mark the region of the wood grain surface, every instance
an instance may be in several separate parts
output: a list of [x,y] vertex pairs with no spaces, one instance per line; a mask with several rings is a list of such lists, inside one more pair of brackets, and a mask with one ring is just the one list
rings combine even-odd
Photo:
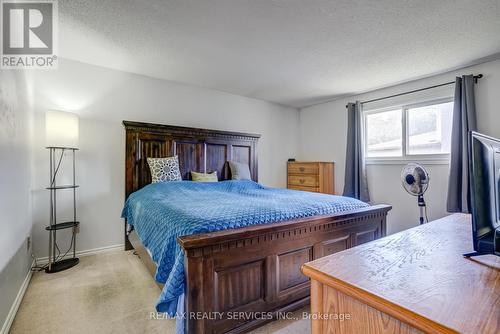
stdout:
[[287,167],[287,187],[291,189],[304,191],[317,192],[329,194],[335,194],[334,177],[334,162],[294,162],[288,162]]
[[[302,269],[306,275],[319,282],[313,285],[316,291],[322,291],[321,297],[316,293],[311,295],[313,306],[316,299],[322,299],[322,306],[326,304],[325,299],[329,294],[332,299],[340,298],[330,292],[324,292],[321,286],[330,287],[365,304],[424,332],[445,333],[500,333],[500,257],[490,255],[469,259],[465,258],[461,255],[472,250],[471,224],[469,215],[455,214],[442,219],[310,262],[305,264]],[[313,328],[321,326],[313,323]],[[321,307],[315,306],[315,310]]]

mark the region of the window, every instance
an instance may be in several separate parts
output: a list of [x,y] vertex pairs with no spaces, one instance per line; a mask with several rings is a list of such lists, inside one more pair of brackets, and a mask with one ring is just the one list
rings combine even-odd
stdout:
[[436,101],[404,106],[396,108],[390,108],[365,112],[365,149],[367,160],[386,160],[433,159],[447,159],[450,152],[453,102],[448,99],[446,100]]
[[391,110],[366,115],[366,121],[367,151],[367,157],[399,157],[403,155],[402,146],[402,115],[401,110]]
[[407,152],[409,155],[428,154],[449,154],[451,147],[451,134],[453,102],[442,103],[418,107],[411,107],[406,110],[407,114],[408,134],[408,148]]

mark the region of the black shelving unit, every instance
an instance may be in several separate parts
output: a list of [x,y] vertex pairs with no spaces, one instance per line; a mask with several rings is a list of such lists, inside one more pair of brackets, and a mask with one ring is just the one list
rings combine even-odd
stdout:
[[[76,232],[80,223],[77,219],[76,204],[76,190],[79,186],[75,182],[75,156],[78,149],[74,148],[58,147],[47,147],[50,153],[50,185],[46,189],[50,191],[50,224],[45,228],[49,233],[49,262],[45,270],[48,273],[55,273],[72,267],[78,264],[79,260],[76,256]],[[73,220],[70,221],[58,222],[57,215],[57,192],[61,190],[64,191],[72,191],[73,199]],[[73,184],[67,185],[57,185],[57,175],[66,150],[72,152],[72,172]],[[70,247],[66,253],[61,253],[57,244],[57,230],[72,228],[72,238]],[[72,258],[65,258],[70,251],[72,251]]]

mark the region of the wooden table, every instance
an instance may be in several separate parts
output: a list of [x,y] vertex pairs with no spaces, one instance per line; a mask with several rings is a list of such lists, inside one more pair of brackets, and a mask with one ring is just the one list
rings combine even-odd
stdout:
[[436,221],[304,264],[301,271],[312,279],[311,292],[312,333],[457,333],[500,333],[500,256],[488,255],[470,259],[463,258],[461,254],[472,251],[471,223],[469,215],[455,214]]

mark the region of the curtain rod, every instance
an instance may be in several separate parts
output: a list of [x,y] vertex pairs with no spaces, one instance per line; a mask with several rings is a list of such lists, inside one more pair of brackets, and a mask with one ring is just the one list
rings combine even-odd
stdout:
[[[387,99],[396,97],[409,94],[427,90],[444,86],[452,84],[456,83],[454,82],[456,81],[451,81],[449,82],[448,82],[423,88],[418,89],[401,93],[396,94],[379,98],[374,99],[365,101],[362,101],[361,104],[369,103]],[[484,76],[481,74],[477,74],[479,75],[473,76],[475,84],[478,80]],[[347,109],[348,105],[346,105]]]

